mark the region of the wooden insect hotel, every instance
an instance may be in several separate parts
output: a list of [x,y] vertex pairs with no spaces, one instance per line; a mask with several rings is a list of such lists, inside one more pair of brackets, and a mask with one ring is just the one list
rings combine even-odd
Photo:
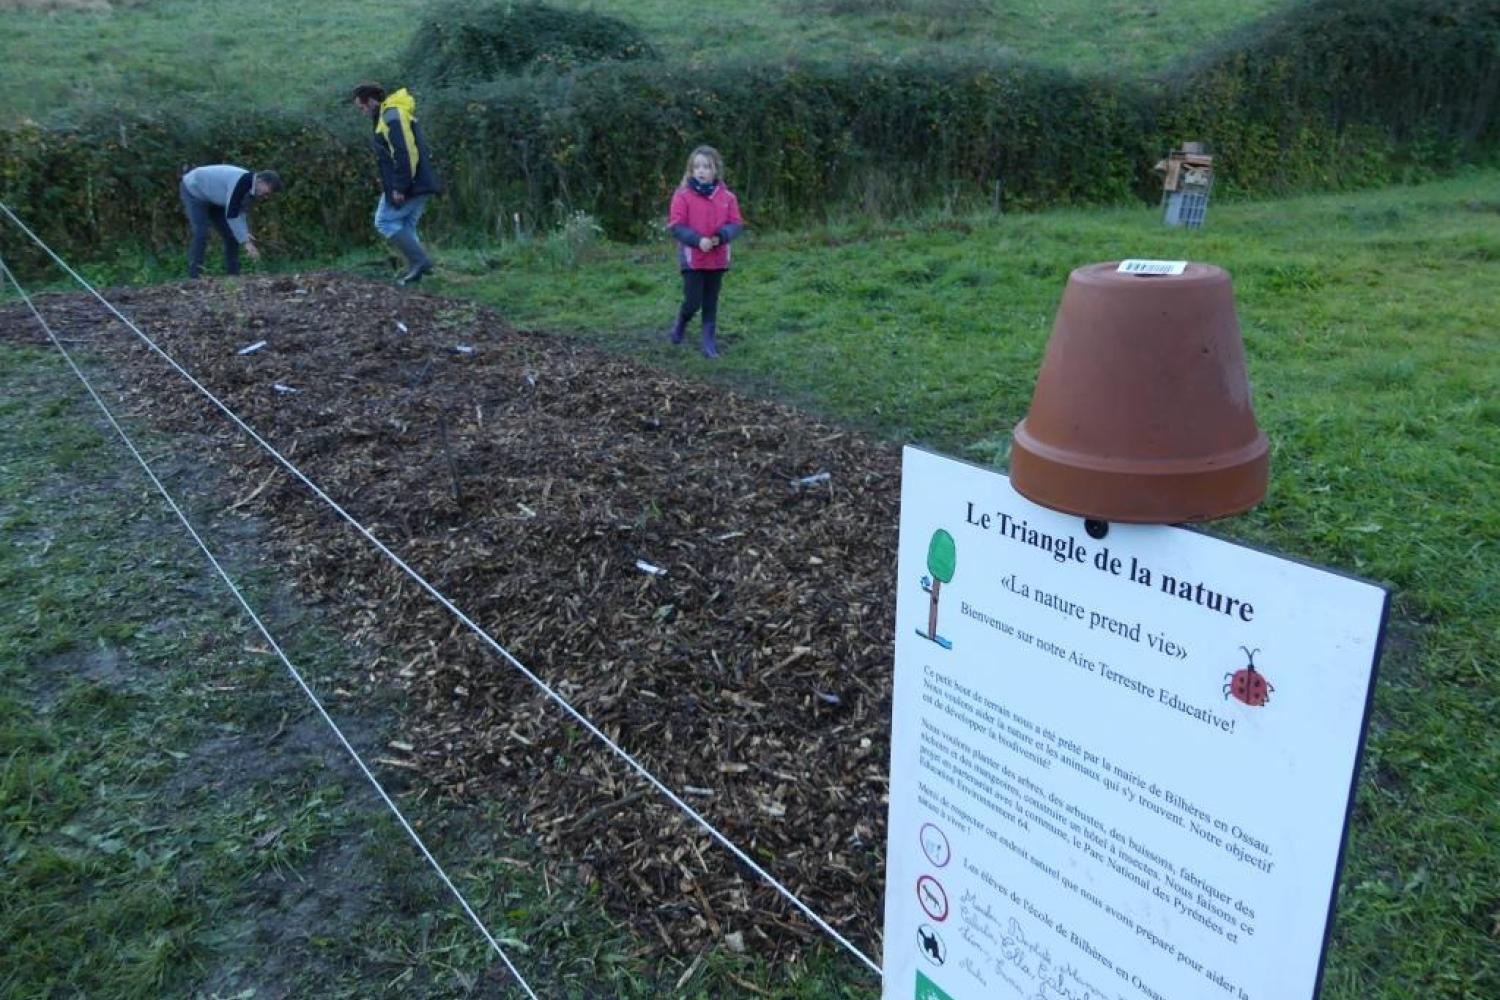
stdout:
[[1208,202],[1213,182],[1213,157],[1205,151],[1204,144],[1196,142],[1184,142],[1181,147],[1156,164],[1155,170],[1164,174],[1163,219],[1166,225],[1200,228],[1204,224]]

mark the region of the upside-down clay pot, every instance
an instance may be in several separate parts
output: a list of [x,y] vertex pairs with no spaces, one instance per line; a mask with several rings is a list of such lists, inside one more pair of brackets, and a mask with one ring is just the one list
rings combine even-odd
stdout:
[[1207,520],[1244,512],[1264,498],[1268,477],[1268,441],[1255,422],[1229,274],[1212,264],[1191,263],[1176,277],[1121,274],[1115,262],[1083,266],[1070,273],[1027,416],[1014,428],[1010,480],[1019,493],[1041,505],[1090,518],[1136,523],[1170,523]]

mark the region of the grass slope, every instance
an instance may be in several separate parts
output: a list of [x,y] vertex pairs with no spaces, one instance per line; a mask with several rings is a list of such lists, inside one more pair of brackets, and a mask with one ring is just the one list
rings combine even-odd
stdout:
[[[86,107],[190,101],[205,105],[289,106],[340,114],[347,87],[361,78],[389,76],[425,5],[419,0],[363,4],[338,0],[313,5],[292,0],[263,0],[254,4],[207,3],[202,0],[137,0],[69,9],[67,5],[0,3],[0,87],[10,98],[11,112],[51,121]],[[638,22],[667,56],[711,71],[715,63],[734,56],[779,61],[840,56],[895,58],[921,48],[951,54],[999,51],[1082,70],[1151,73],[1281,4],[1276,0],[1182,0],[1176,3],[1075,0],[842,0],[702,0],[686,18],[681,4],[664,0],[557,0],[558,6],[586,7]]]
[[1129,256],[1207,260],[1232,272],[1260,424],[1273,442],[1272,479],[1266,503],[1215,530],[1388,583],[1395,588],[1392,632],[1382,670],[1325,995],[1338,998],[1500,997],[1500,743],[1492,735],[1500,707],[1500,663],[1494,644],[1500,620],[1500,333],[1500,172],[1417,187],[1210,207],[1208,229],[1197,232],[1164,229],[1154,211],[1061,212],[1018,217],[944,218],[910,228],[844,227],[744,241],[720,305],[729,348],[715,365],[659,342],[675,306],[678,285],[665,248],[586,248],[564,240],[449,255],[447,289],[503,307],[518,325],[565,330],[697,372],[739,380],[895,439],[923,441],[965,458],[1004,463],[1010,427],[1023,416],[1066,274],[1078,264]]

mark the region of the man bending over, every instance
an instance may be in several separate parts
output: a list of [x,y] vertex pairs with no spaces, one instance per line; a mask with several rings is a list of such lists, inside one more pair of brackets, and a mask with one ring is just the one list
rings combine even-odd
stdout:
[[223,240],[226,274],[239,274],[239,250],[241,245],[253,261],[261,256],[248,227],[248,214],[252,207],[283,188],[282,180],[275,171],[252,171],[227,163],[196,167],[183,174],[180,185],[180,194],[192,233],[188,253],[188,273],[190,278],[200,277],[210,225],[217,230]]

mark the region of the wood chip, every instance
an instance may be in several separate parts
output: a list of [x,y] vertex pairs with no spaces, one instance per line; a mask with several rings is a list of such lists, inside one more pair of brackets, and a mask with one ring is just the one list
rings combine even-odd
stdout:
[[[190,371],[373,531],[525,663],[671,787],[687,790],[704,815],[867,952],[879,953],[894,596],[892,565],[899,499],[899,450],[780,406],[559,339],[508,329],[494,313],[328,273],[299,276],[309,295],[293,296],[280,277],[242,279],[234,319],[274,333],[276,351],[257,354],[253,367],[223,348],[228,306],[221,295],[183,295],[176,286],[134,291],[133,313]],[[112,321],[87,300],[60,296],[58,332],[91,343],[131,416],[173,433],[173,453],[222,478],[221,504],[252,518],[299,591],[373,656],[335,690],[356,706],[377,689],[405,705],[402,736],[382,763],[411,772],[425,793],[471,803],[510,801],[553,864],[591,864],[607,906],[675,954],[704,953],[729,925],[771,963],[803,954],[817,932],[715,844],[698,851],[699,829],[566,718],[547,698],[301,488],[272,489],[279,470],[229,426],[205,422],[203,404],[152,356],[103,335]],[[840,488],[786,489],[789,477],[830,469]],[[669,576],[648,576],[632,567],[659,558],[673,565]],[[455,315],[478,352],[454,354]],[[368,317],[399,315],[411,331],[403,337]],[[272,381],[309,389],[293,396],[267,391]],[[685,863],[693,875],[690,894],[678,891]],[[29,327],[0,322],[0,338]],[[858,830],[860,850],[843,843]]]

